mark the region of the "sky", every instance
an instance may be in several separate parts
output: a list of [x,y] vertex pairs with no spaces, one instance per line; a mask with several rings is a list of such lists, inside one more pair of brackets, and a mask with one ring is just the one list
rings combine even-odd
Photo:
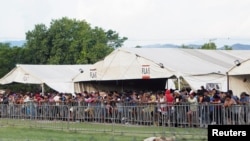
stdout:
[[250,0],[0,0],[1,9],[0,10],[0,41],[17,40],[25,40],[25,33],[34,29],[36,24],[44,24],[49,28],[51,20],[66,17],[79,20],[84,20],[92,26],[97,26],[107,30],[111,29],[119,33],[120,37],[126,37],[129,39],[124,43],[124,47],[131,47],[158,44],[174,44],[178,45],[197,44],[203,44],[212,41],[218,46],[231,45],[235,43],[250,44]]

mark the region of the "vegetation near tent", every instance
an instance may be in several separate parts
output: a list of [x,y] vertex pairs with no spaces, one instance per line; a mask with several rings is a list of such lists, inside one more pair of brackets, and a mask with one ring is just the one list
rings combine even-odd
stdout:
[[110,29],[106,31],[102,28],[98,27],[91,27],[90,24],[83,20],[70,19],[66,17],[60,19],[52,20],[49,27],[44,24],[39,24],[35,25],[34,29],[26,33],[26,44],[22,47],[12,47],[7,43],[0,43],[0,66],[1,64],[0,73],[1,77],[14,68],[16,64],[89,64],[94,63],[102,59],[116,48],[121,47],[127,39],[126,37],[120,37],[118,33]]
[[123,43],[127,38],[125,37],[119,37],[119,34],[112,30],[105,31],[105,30],[99,27],[91,27],[90,24],[85,21],[80,21],[63,17],[62,19],[52,20],[49,28],[42,24],[35,25],[35,29],[26,33],[26,38],[27,42],[26,46],[28,51],[32,55],[28,63],[39,64],[90,64],[100,60],[110,53],[114,48],[121,47]]
[[0,66],[1,64],[0,73],[0,77],[2,77],[15,67],[16,64],[91,64],[96,62],[102,59],[116,48],[121,47],[128,37],[121,37],[117,32],[110,29],[106,30],[100,27],[92,27],[90,24],[83,20],[77,20],[64,17],[60,19],[56,19],[52,20],[49,27],[44,24],[39,24],[35,25],[33,30],[26,32],[26,43],[21,47],[16,46],[12,47],[7,43],[0,43]]
[[[198,49],[215,50],[217,49],[217,48],[216,44],[214,42],[211,42],[203,44],[201,47],[194,47],[187,45],[183,45],[185,44],[181,45],[181,47],[180,48],[193,49],[197,48]],[[232,47],[228,46],[229,45],[225,45],[220,49],[225,50],[232,50]]]

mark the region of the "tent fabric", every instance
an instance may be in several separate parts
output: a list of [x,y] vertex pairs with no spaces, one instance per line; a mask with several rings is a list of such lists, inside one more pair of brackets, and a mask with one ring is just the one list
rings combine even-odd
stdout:
[[229,77],[229,88],[233,91],[234,95],[235,95],[239,96],[242,92],[246,92],[246,93],[250,94],[250,74],[246,75],[234,75]]
[[0,79],[0,84],[4,85],[5,84],[13,83],[13,82],[29,84],[45,84],[52,88],[53,89],[59,92],[72,93],[74,92],[74,83],[72,80],[73,78],[81,73],[79,69],[83,70],[88,70],[88,68],[92,65],[86,64],[88,65],[33,65],[21,64],[17,64],[15,68],[13,68],[10,72]]
[[[137,79],[141,78],[141,69],[142,65],[148,64],[153,67],[151,69],[152,75],[149,77],[155,78],[170,77],[174,75],[177,77],[182,77],[189,83],[192,88],[197,89],[202,85],[213,82],[220,84],[221,90],[227,90],[227,82],[226,75],[227,71],[235,65],[233,61],[238,60],[241,62],[249,58],[250,51],[246,50],[212,50],[192,49],[170,48],[127,48],[123,47],[117,49],[110,54],[104,59],[94,64],[92,69],[96,71],[96,78],[92,80],[108,80],[131,79]],[[75,78],[74,81],[77,82],[87,80],[89,74],[84,74]],[[164,69],[160,68],[161,65]]]
[[226,74],[226,73],[229,69],[235,65],[233,61],[238,60],[241,62],[249,58],[250,58],[249,54],[250,50],[213,50],[193,49],[171,48],[122,48],[119,50],[121,50],[137,54],[137,55],[142,56],[153,61],[157,63],[161,63],[167,68],[173,71],[176,75],[181,74],[182,76],[185,75],[191,75],[204,74],[217,73]]
[[235,66],[231,68],[228,72],[228,75],[249,75],[250,73],[250,59],[245,59],[247,60],[242,61],[240,65],[239,66]]
[[[118,48],[111,53],[102,60],[92,65],[22,65],[18,65],[0,80],[0,84],[6,84],[14,82],[36,84],[40,84],[44,83],[56,90],[60,92],[73,92],[74,90],[73,82],[90,81],[124,80],[135,79],[167,78],[174,76],[180,77],[181,76],[194,88],[196,88],[205,82],[216,82],[221,83],[222,89],[225,89],[225,78],[217,76],[225,76],[229,69],[233,67],[235,60],[243,61],[249,59],[250,50],[210,50],[192,49],[170,48]],[[235,68],[235,70],[229,71],[230,75],[235,71],[240,75],[239,68]],[[249,73],[246,66],[244,74]],[[79,69],[83,69],[84,73],[79,73]],[[247,64],[247,62],[240,65]]]
[[[92,80],[104,81],[109,80],[119,80],[138,79],[143,79],[164,78],[168,78],[174,75],[171,71],[166,68],[162,68],[160,64],[152,61],[148,59],[137,55],[131,52],[126,51],[118,49],[117,49],[107,56],[102,60],[94,64],[93,65],[87,73],[80,75],[74,79],[74,82],[85,81],[87,81],[89,77],[91,81]],[[94,75],[91,75],[91,70],[92,70],[96,71],[92,73],[96,73],[94,79],[92,76]]]
[[239,66],[235,66],[231,68],[228,72],[229,82],[229,88],[232,89],[235,94],[238,95],[242,92],[250,93],[250,59],[246,59],[244,62],[243,60]]
[[212,74],[199,75],[195,75],[185,76],[183,77],[189,84],[193,90],[196,90],[201,88],[201,86],[203,86],[207,89],[210,90],[214,88],[223,91],[227,91],[227,77],[224,75],[220,74],[216,74],[212,73]]

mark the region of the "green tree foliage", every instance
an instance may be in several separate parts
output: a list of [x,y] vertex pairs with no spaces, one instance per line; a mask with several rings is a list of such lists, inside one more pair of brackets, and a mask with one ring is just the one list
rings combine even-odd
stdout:
[[26,46],[27,50],[24,52],[28,52],[32,55],[30,59],[31,63],[36,64],[87,64],[94,63],[99,60],[103,58],[117,47],[121,47],[127,39],[126,37],[120,37],[119,34],[112,30],[105,31],[104,29],[97,27],[92,28],[90,24],[85,21],[82,21],[74,19],[70,19],[66,17],[60,19],[54,20],[50,23],[50,27],[47,27],[43,24],[35,25],[35,29],[26,33],[26,38],[27,42]]
[[194,48],[183,44],[182,44],[180,48],[188,49],[192,49]]
[[228,46],[229,45],[224,45],[223,49],[226,50],[232,50],[232,47]]
[[39,25],[35,25],[35,27],[33,31],[28,31],[26,34],[26,41],[27,39],[25,53],[29,54],[29,57],[27,58],[29,62],[26,63],[33,64],[43,64],[47,63],[47,59],[49,58],[50,54],[50,47],[48,44],[48,38],[47,40],[48,34],[46,25],[42,24],[37,24]]
[[205,43],[205,44],[201,46],[201,49],[216,50],[217,49],[216,44],[213,42],[208,42],[210,43]]
[[21,48],[17,47],[10,47],[10,44],[8,43],[0,43],[0,61],[1,59],[0,64],[1,68],[0,71],[0,75],[1,77],[5,75],[7,73],[12,69],[14,68],[16,64],[20,59],[20,57],[21,57],[19,53],[21,50]]
[[122,43],[127,40],[127,37],[123,37],[121,38],[120,39],[119,34],[112,30],[108,30],[106,33],[107,39],[108,37],[108,46],[115,48],[120,47],[124,44]]
[[[60,19],[52,20],[49,27],[44,24],[39,24],[35,25],[33,30],[26,32],[26,42],[24,46],[20,47],[12,47],[7,43],[0,43],[0,66],[1,64],[0,73],[1,78],[16,66],[16,64],[91,64],[96,62],[102,59],[116,48],[121,47],[127,39],[126,37],[120,37],[118,33],[112,30],[105,30],[99,27],[91,27],[90,24],[83,20],[70,19],[66,17]],[[9,88],[13,89],[16,85],[14,87],[7,85],[1,87]],[[18,88],[22,88],[21,84]]]

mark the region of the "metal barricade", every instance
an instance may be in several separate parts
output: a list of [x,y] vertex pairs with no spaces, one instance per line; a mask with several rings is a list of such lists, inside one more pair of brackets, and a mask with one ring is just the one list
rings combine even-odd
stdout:
[[[193,111],[190,111],[191,107],[188,103],[175,104],[171,103],[166,104],[163,106],[156,103],[125,103],[121,102],[111,105],[99,102],[93,103],[80,103],[72,104],[62,103],[59,105],[48,103],[37,104],[37,103],[31,101],[24,104],[0,104],[0,118],[3,119],[29,120],[33,120],[45,123],[48,122],[47,125],[52,122],[47,121],[59,121],[64,123],[59,128],[70,128],[69,122],[88,122],[101,123],[124,124],[147,126],[179,127],[194,127],[198,128],[201,127],[205,128],[210,124],[226,125],[227,124],[250,124],[250,110],[249,105],[233,105],[230,107],[225,108],[222,104],[213,104],[209,103],[196,105],[195,107],[192,107]],[[20,124],[22,122],[17,122]]]

